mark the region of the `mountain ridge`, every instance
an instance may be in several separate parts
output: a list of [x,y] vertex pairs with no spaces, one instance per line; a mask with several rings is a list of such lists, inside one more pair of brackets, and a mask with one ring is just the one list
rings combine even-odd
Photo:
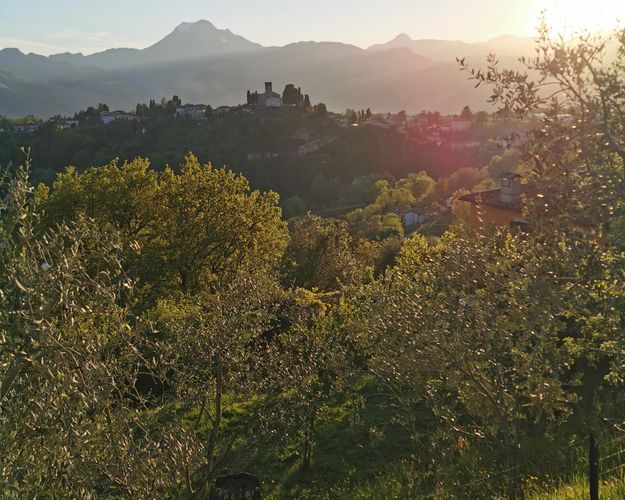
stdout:
[[0,50],[0,67],[4,73],[0,96],[0,113],[12,116],[30,114],[42,116],[53,114],[71,114],[90,105],[105,101],[113,108],[132,109],[136,103],[177,94],[186,101],[233,105],[244,102],[245,89],[261,88],[264,81],[273,81],[276,88],[293,82],[305,89],[315,102],[324,102],[332,109],[369,107],[382,111],[419,111],[423,109],[452,113],[460,101],[477,109],[488,109],[482,95],[457,70],[456,57],[470,57],[481,63],[488,52],[499,52],[513,60],[527,47],[527,40],[507,35],[485,42],[476,43],[448,40],[415,40],[403,32],[386,43],[364,48],[340,42],[301,41],[275,47],[265,47],[227,29],[220,29],[207,20],[179,23],[167,36],[144,48],[113,48],[89,55],[65,52],[48,56],[25,54],[18,49],[10,48]]

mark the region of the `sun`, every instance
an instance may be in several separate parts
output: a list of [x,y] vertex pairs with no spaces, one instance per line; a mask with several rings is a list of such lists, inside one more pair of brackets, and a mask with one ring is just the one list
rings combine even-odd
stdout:
[[547,23],[554,33],[570,36],[580,32],[593,32],[610,30],[625,23],[625,0],[538,0],[540,9],[545,12]]

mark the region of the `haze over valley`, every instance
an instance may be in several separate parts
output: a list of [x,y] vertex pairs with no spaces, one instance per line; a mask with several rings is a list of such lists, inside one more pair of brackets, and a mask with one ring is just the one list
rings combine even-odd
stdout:
[[335,110],[366,107],[388,112],[434,110],[450,114],[468,103],[473,109],[488,109],[483,91],[476,91],[459,70],[455,57],[467,57],[477,65],[483,64],[487,54],[494,51],[506,64],[513,64],[519,56],[531,54],[533,47],[532,39],[504,35],[482,43],[442,40],[416,40],[403,33],[387,43],[375,45],[365,49],[349,44],[330,42],[297,42],[281,47],[265,47],[204,20],[180,24],[167,36],[145,49],[114,48],[89,55],[65,53],[43,56],[33,53],[25,54],[17,48],[0,49],[0,114],[15,117],[30,114],[38,116],[68,115],[99,102],[106,102],[113,109],[133,109],[137,102],[179,94],[186,102],[199,102],[214,105],[234,105],[243,102],[245,89],[258,87],[258,82],[272,80],[278,89],[293,81],[299,82],[320,102]]

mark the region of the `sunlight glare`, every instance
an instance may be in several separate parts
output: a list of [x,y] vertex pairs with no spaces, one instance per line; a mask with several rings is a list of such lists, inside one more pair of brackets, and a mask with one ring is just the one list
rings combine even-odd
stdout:
[[541,10],[545,11],[547,24],[551,27],[554,33],[570,36],[576,33],[606,31],[617,27],[625,21],[625,0],[541,0]]

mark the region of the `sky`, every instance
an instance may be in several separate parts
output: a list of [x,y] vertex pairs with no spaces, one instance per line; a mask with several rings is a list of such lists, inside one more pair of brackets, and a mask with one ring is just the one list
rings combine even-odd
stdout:
[[463,40],[468,42],[483,41],[505,34],[533,37],[541,9],[551,9],[552,19],[560,27],[565,26],[564,18],[568,16],[568,27],[591,22],[600,27],[612,26],[617,18],[625,20],[625,0],[327,0],[304,1],[300,0],[9,0],[0,0],[0,48],[16,47],[27,53],[34,52],[46,55],[61,52],[82,52],[87,54],[114,47],[144,48],[158,41],[173,30],[179,23],[207,19],[220,28],[226,28],[255,42],[265,45],[283,45],[297,41],[335,41],[354,44],[363,47],[386,42],[402,32],[414,38],[429,38]]

